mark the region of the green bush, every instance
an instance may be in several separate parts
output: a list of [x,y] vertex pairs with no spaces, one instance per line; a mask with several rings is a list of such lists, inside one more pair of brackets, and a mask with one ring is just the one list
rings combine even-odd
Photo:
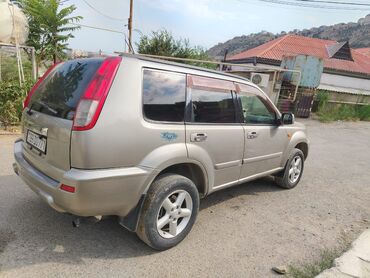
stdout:
[[360,120],[365,121],[370,121],[370,105],[366,105],[368,106],[361,106],[359,107],[357,112]]
[[0,123],[6,128],[11,125],[19,123],[22,115],[23,103],[24,100],[33,83],[33,82],[29,80],[25,82],[21,87],[18,80],[14,80],[12,81],[4,81],[0,82]]
[[[4,81],[11,81],[17,79],[18,79],[18,70],[17,61],[15,55],[16,54],[2,53],[0,48],[0,52],[1,74],[1,80]],[[32,77],[32,66],[31,62],[29,58],[26,54],[22,52],[21,56],[22,56],[24,75],[26,79],[31,79]]]
[[329,95],[326,91],[322,90],[320,90],[316,95],[316,99],[319,103],[319,110],[322,109],[324,109],[329,99]]
[[327,122],[340,120],[347,121],[354,121],[358,120],[365,121],[370,121],[370,105],[366,105],[344,104],[339,104],[329,103],[329,93],[324,90],[319,90],[315,97],[318,104],[318,111],[317,115],[319,116],[319,120],[323,122]]
[[339,105],[324,105],[319,108],[318,116],[320,121],[327,122],[340,120],[345,121],[357,121],[355,120],[370,121],[370,105],[365,106],[361,105],[337,104]]
[[204,49],[198,46],[194,47],[190,46],[189,39],[180,39],[176,40],[173,36],[172,33],[166,30],[159,30],[157,31],[152,31],[150,35],[144,35],[140,37],[140,41],[136,45],[140,54],[146,54],[164,56],[168,56],[172,57],[190,59],[206,61],[202,62],[176,61],[184,63],[207,68],[214,69],[218,66],[212,63],[207,63],[207,61],[212,60]]

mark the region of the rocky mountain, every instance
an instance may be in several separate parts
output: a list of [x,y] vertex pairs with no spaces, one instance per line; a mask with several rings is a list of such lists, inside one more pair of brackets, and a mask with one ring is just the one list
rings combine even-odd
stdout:
[[[347,23],[341,23],[329,26],[322,26],[309,29],[299,30],[295,30],[288,32],[294,34],[310,37],[333,40],[340,41],[349,41],[351,47],[355,48],[366,47],[370,47],[370,14],[363,18],[361,18],[357,23],[353,22]],[[274,39],[287,34],[287,31],[276,34],[264,31],[254,34],[238,36],[223,43],[220,43],[210,48],[207,52],[210,56],[218,59],[222,59],[227,48],[228,52],[228,56],[250,49]]]

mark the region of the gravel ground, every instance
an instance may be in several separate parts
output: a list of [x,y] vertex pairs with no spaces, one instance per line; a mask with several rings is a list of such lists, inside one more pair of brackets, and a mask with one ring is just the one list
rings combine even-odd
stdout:
[[201,276],[210,277],[275,277],[270,268],[277,265],[295,264],[317,258],[321,250],[335,247],[343,235],[351,239],[368,226],[370,217],[370,123],[363,122],[322,124],[315,121],[303,121],[307,124],[311,147],[303,177],[298,187],[292,190],[282,190],[275,186],[270,177],[215,193],[201,202],[201,211],[192,232],[179,246],[164,252],[154,252],[144,244],[133,234],[120,227],[112,218],[95,224],[83,225],[79,229],[72,228],[70,216],[57,213],[44,204],[12,171],[12,146],[16,136],[0,136],[0,276],[5,277],[97,277],[132,277],[136,276],[169,277]]

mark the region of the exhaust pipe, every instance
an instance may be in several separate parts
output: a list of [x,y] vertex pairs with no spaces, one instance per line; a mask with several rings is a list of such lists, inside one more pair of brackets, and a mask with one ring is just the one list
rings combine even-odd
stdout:
[[91,216],[89,217],[75,217],[72,221],[72,225],[75,229],[76,228],[80,227],[81,224],[94,224],[102,220],[102,216]]
[[15,173],[15,174],[19,176],[19,169],[17,164],[15,163],[13,163],[13,165],[12,163],[13,169]]

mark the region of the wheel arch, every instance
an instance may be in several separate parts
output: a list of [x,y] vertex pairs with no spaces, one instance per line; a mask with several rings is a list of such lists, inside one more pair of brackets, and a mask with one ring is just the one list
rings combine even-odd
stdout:
[[142,195],[137,205],[127,216],[119,218],[119,223],[130,231],[134,232],[136,231],[139,218],[142,208],[144,202],[146,197],[146,193],[155,180],[159,177],[164,174],[178,174],[186,177],[193,181],[198,190],[200,197],[202,198],[206,196],[208,192],[208,180],[207,173],[205,169],[200,163],[193,161],[178,163],[169,165],[161,170],[153,172],[155,173],[150,179],[147,187],[145,191]]
[[296,148],[302,151],[304,155],[304,157],[305,161],[308,155],[308,143],[306,142],[301,142],[297,144],[296,144],[295,148]]
[[306,160],[309,150],[309,142],[307,138],[306,133],[302,131],[298,131],[293,134],[293,135],[285,151],[284,152],[282,160],[282,166],[284,167],[293,149],[296,148],[300,149],[304,154]]
[[207,195],[208,189],[208,180],[205,169],[201,166],[200,165],[193,162],[187,162],[185,163],[180,163],[169,166],[164,169],[158,173],[154,180],[158,177],[164,174],[178,174],[184,176],[189,179],[194,183],[197,188],[201,198]]

